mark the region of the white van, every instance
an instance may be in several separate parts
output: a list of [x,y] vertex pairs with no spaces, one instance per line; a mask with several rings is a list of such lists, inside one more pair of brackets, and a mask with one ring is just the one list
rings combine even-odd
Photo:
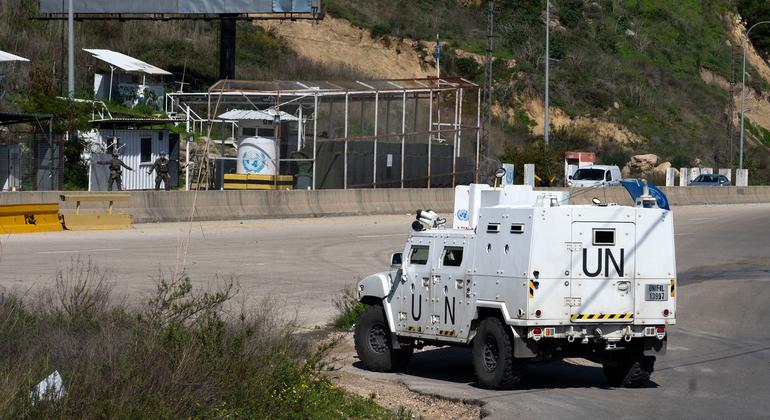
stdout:
[[621,178],[621,173],[619,167],[614,165],[588,165],[579,168],[574,174],[569,177],[568,182],[568,186],[577,188],[588,187],[597,187],[619,185]]

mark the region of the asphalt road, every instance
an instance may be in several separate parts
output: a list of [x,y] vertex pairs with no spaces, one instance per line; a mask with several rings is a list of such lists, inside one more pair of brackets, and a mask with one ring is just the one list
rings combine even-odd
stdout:
[[[492,418],[635,418],[650,417],[681,418],[770,418],[770,221],[770,204],[674,208],[679,279],[678,325],[670,330],[668,355],[659,358],[651,387],[640,389],[608,389],[600,368],[590,363],[573,360],[532,366],[521,390],[491,392],[476,387],[469,354],[466,349],[444,348],[418,352],[406,372],[399,374],[377,374],[361,371],[355,364],[345,369],[400,381],[416,390],[452,398],[481,401]],[[359,277],[386,268],[389,254],[402,246],[409,230],[411,216],[393,216],[203,223],[192,224],[185,271],[197,286],[211,287],[221,278],[234,276],[240,284],[245,305],[261,305],[265,297],[277,300],[282,315],[297,317],[304,326],[324,323],[336,314],[331,300]],[[76,259],[92,261],[114,272],[115,294],[138,304],[151,296],[158,273],[169,276],[182,259],[179,243],[183,243],[191,226],[183,224],[140,225],[127,232],[70,232],[19,235],[0,237],[0,290],[6,288],[32,294],[51,285],[58,270],[64,269]]]
[[[417,391],[461,400],[480,401],[491,418],[527,418],[540,419],[563,418],[691,418],[695,419],[770,418],[770,260],[770,205],[686,207],[674,209],[679,282],[677,326],[670,329],[668,353],[658,359],[652,385],[643,389],[620,389],[608,388],[600,366],[579,359],[528,366],[526,381],[520,389],[509,391],[489,391],[476,387],[469,350],[464,348],[441,348],[417,353],[405,373],[391,375],[366,373],[372,376],[390,377]],[[363,372],[356,364],[347,369]]]
[[[237,299],[249,305],[260,305],[266,297],[288,317],[296,317],[301,324],[307,326],[325,323],[337,313],[332,301],[343,288],[354,285],[363,276],[388,268],[390,255],[397,248],[402,248],[410,228],[410,216],[392,216],[219,222],[156,224],[137,225],[129,231],[63,232],[0,236],[0,289],[5,288],[28,295],[52,286],[58,270],[65,271],[79,260],[83,263],[91,262],[111,272],[115,297],[136,304],[145,302],[152,296],[159,274],[170,279],[184,259],[184,271],[196,287],[211,289],[231,277],[238,282],[241,291]],[[182,245],[190,233],[186,256]]]

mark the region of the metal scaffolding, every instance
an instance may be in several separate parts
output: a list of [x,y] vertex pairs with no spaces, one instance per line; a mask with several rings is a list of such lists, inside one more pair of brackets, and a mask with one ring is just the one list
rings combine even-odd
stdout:
[[[300,117],[297,129],[296,149],[285,142],[296,140],[279,139],[277,163],[281,175],[291,175],[291,164],[312,164],[312,188],[445,187],[477,180],[479,170],[481,129],[481,91],[478,85],[460,77],[441,78],[329,82],[285,81],[268,82],[224,80],[217,83],[204,93],[172,93],[167,96],[167,113],[184,115],[190,127],[203,127],[219,121],[217,117],[228,110],[247,107],[251,109],[284,111]],[[284,154],[294,150],[307,150],[307,157],[292,157]]]

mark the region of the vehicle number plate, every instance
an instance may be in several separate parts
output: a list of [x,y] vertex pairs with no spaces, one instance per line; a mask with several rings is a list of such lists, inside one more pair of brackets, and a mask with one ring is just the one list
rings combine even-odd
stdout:
[[667,284],[646,284],[646,301],[667,301],[668,297]]

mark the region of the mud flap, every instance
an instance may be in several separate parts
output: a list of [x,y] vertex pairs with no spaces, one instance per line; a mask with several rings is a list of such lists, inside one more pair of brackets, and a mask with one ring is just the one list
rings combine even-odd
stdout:
[[665,337],[661,340],[656,338],[645,338],[643,344],[643,355],[648,356],[665,355],[667,350],[667,337]]
[[512,327],[513,333],[513,340],[514,358],[533,358],[537,356],[537,345],[535,342],[529,341],[521,337],[516,327]]

